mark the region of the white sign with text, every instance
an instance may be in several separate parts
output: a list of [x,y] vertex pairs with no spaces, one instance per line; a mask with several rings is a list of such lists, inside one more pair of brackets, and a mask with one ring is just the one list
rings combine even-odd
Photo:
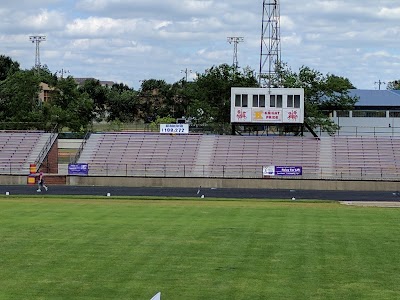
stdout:
[[160,124],[160,133],[175,134],[188,134],[189,132],[189,124]]

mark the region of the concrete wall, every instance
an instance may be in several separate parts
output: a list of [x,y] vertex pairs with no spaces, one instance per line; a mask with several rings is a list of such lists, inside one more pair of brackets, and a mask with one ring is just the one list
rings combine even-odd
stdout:
[[[269,179],[223,179],[201,178],[152,178],[130,177],[91,177],[69,176],[61,176],[57,175],[57,181],[61,177],[65,178],[65,184],[73,186],[115,186],[138,187],[181,187],[196,188],[200,186],[207,188],[241,188],[284,189],[311,190],[331,190],[376,191],[400,191],[400,182],[380,181],[345,181],[323,180],[291,180]],[[27,184],[27,176],[17,176],[5,175],[0,177],[0,185],[23,185]],[[52,182],[51,176],[46,176],[46,182]],[[62,184],[60,180],[52,184]]]
[[26,176],[16,175],[0,175],[0,185],[26,185],[28,180],[28,173]]
[[67,176],[67,184],[71,185],[96,186],[116,186],[139,187],[191,187],[196,188],[200,186],[208,188],[247,188],[280,189],[293,189],[316,190],[337,190],[390,191],[395,191],[400,190],[400,182],[368,181],[347,181],[313,180],[290,180],[268,179],[224,179],[202,178],[163,178],[119,177],[87,177]]

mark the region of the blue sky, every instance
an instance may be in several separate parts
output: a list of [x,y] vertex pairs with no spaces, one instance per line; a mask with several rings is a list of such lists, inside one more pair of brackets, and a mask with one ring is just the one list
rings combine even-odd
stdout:
[[[40,44],[41,63],[47,65],[53,73],[64,68],[74,77],[92,77],[126,84],[136,89],[140,87],[140,81],[146,79],[164,79],[171,84],[184,77],[183,69],[191,70],[188,79],[193,79],[196,72],[201,73],[212,66],[232,62],[233,46],[227,42],[227,36],[242,36],[245,41],[238,46],[238,60],[241,67],[248,66],[258,72],[260,57],[260,49],[262,6],[263,1],[228,0],[88,0],[15,0],[0,4],[0,54],[8,55],[20,63],[22,68],[31,68],[35,62],[35,45],[29,42],[29,35],[46,35],[47,41]],[[281,37],[282,59],[295,71],[304,64],[321,72],[347,77],[357,88],[378,89],[378,81],[387,82],[400,78],[400,3],[396,1],[375,0],[323,1],[311,0],[307,1],[281,0]]]

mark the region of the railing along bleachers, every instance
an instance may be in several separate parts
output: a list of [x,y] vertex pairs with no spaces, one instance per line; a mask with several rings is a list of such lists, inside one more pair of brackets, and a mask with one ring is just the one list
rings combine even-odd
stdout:
[[[135,176],[190,177],[201,177],[258,178],[263,176],[263,167],[274,166],[301,166],[307,175],[318,173],[318,166],[319,144],[316,138],[248,136],[231,136],[221,135],[212,136],[213,142],[209,155],[207,165],[199,165],[199,149],[202,142],[202,135],[176,135],[125,133],[103,133],[98,135],[96,139],[90,138],[84,148],[91,148],[91,151],[84,149],[78,163],[89,163],[89,175],[103,175],[110,176],[114,175]],[[85,152],[92,152],[91,156],[86,156]]]
[[315,174],[317,169],[319,150],[319,145],[318,140],[313,138],[291,137],[242,136],[216,136],[216,141],[212,161],[214,177],[239,177],[243,176],[249,178],[256,177],[254,178],[262,177],[263,167],[274,166],[302,166],[304,174]]
[[342,179],[359,179],[357,178],[377,180],[378,179],[384,179],[399,180],[400,170],[400,156],[397,151],[400,145],[400,138],[392,137],[334,137],[332,146],[334,167],[336,173],[335,177]]
[[0,174],[28,174],[29,170],[27,167],[28,164],[34,162],[29,162],[28,159],[41,137],[44,132],[36,131],[0,131]]
[[85,149],[83,150],[82,155],[78,162],[89,164],[89,174],[94,175],[118,175],[123,174],[127,176],[169,176],[173,177],[180,176],[188,176],[191,171],[196,159],[199,143],[200,135],[173,135],[131,133],[105,133],[100,135],[95,145],[91,145],[93,134],[84,148],[93,147],[93,154],[89,157],[85,157]]
[[[202,177],[225,178],[263,178],[263,167],[276,166],[283,166],[302,167],[303,175],[286,177],[287,178],[321,179],[366,180],[400,180],[400,153],[396,150],[400,148],[400,138],[390,137],[327,137],[323,140],[308,137],[278,136],[271,137],[265,136],[236,136],[222,135],[208,136],[207,142],[199,135],[175,135],[127,133],[98,134],[95,142],[91,141],[92,137],[88,140],[79,162],[89,163],[89,175],[163,177]],[[88,147],[92,149],[92,154],[84,157]]]

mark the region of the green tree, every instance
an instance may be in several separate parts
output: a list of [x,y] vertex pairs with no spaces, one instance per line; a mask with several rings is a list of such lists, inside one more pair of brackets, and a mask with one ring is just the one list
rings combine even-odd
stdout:
[[393,80],[395,81],[390,81],[387,85],[387,89],[390,90],[400,90],[400,80]]
[[[40,110],[41,110],[38,98],[39,92],[40,91],[38,78],[33,71],[18,71],[9,75],[8,75],[6,79],[0,82],[0,117],[3,122],[30,123],[31,122],[37,123],[42,121]],[[17,129],[26,129],[22,123]]]
[[18,62],[14,61],[9,57],[4,55],[0,55],[0,81],[2,81],[6,79],[9,76],[15,73],[20,70],[20,66]]
[[169,115],[173,118],[180,118],[184,116],[185,116],[187,107],[188,99],[188,98],[185,93],[185,85],[190,84],[185,81],[183,79],[171,85],[167,94],[167,104],[169,107],[169,111],[168,115]]
[[193,117],[197,108],[195,104],[196,100],[196,93],[197,88],[195,82],[187,82],[184,80],[180,80],[172,85],[172,89],[174,94],[174,114],[172,114],[175,118],[179,118],[183,117],[188,118]]
[[312,129],[319,128],[332,134],[339,128],[329,117],[329,113],[334,110],[348,110],[353,108],[358,99],[349,95],[347,90],[355,88],[348,79],[330,74],[324,76],[321,72],[315,70],[305,66],[300,67],[298,74],[285,66],[280,70],[283,87],[290,88],[304,88],[305,98],[305,121]]
[[107,113],[108,111],[107,121],[112,121],[131,122],[135,121],[138,117],[139,109],[139,102],[138,93],[132,89],[122,85],[113,85],[107,96]]
[[171,101],[169,100],[173,95],[170,84],[168,84],[163,80],[150,79],[143,81],[138,95],[139,99],[139,118],[144,120],[144,122],[149,123],[156,120],[157,116],[163,117],[169,115],[171,110],[170,103]]
[[87,93],[80,93],[80,92],[75,81],[72,77],[68,77],[65,79],[63,78],[58,81],[54,91],[52,94],[50,102],[46,104],[50,117],[50,122],[57,125],[58,129],[66,127],[75,132],[83,132],[87,130],[94,117],[94,103]]
[[258,87],[258,83],[253,71],[249,68],[245,68],[241,71],[234,67],[227,64],[223,64],[218,66],[214,66],[210,69],[206,70],[204,74],[197,74],[197,78],[194,82],[191,104],[192,108],[191,111],[194,115],[195,119],[201,119],[210,125],[218,125],[221,131],[224,128],[229,128],[230,118],[231,92],[231,87]]
[[40,66],[39,73],[37,73],[37,69],[35,68],[32,69],[33,73],[39,77],[39,81],[47,84],[50,86],[55,86],[57,83],[57,79],[58,81],[56,74],[53,74],[49,69],[47,65],[45,65],[41,67]]
[[164,117],[160,117],[158,116],[152,123],[151,121],[150,127],[151,131],[159,131],[159,128],[160,124],[172,124],[176,123],[176,119],[169,116]]
[[103,120],[105,116],[104,114],[106,110],[106,105],[108,101],[108,96],[109,88],[102,86],[99,80],[93,79],[87,79],[83,84],[83,85],[78,88],[81,94],[86,93],[90,99],[92,99],[94,106],[94,113],[98,121]]

